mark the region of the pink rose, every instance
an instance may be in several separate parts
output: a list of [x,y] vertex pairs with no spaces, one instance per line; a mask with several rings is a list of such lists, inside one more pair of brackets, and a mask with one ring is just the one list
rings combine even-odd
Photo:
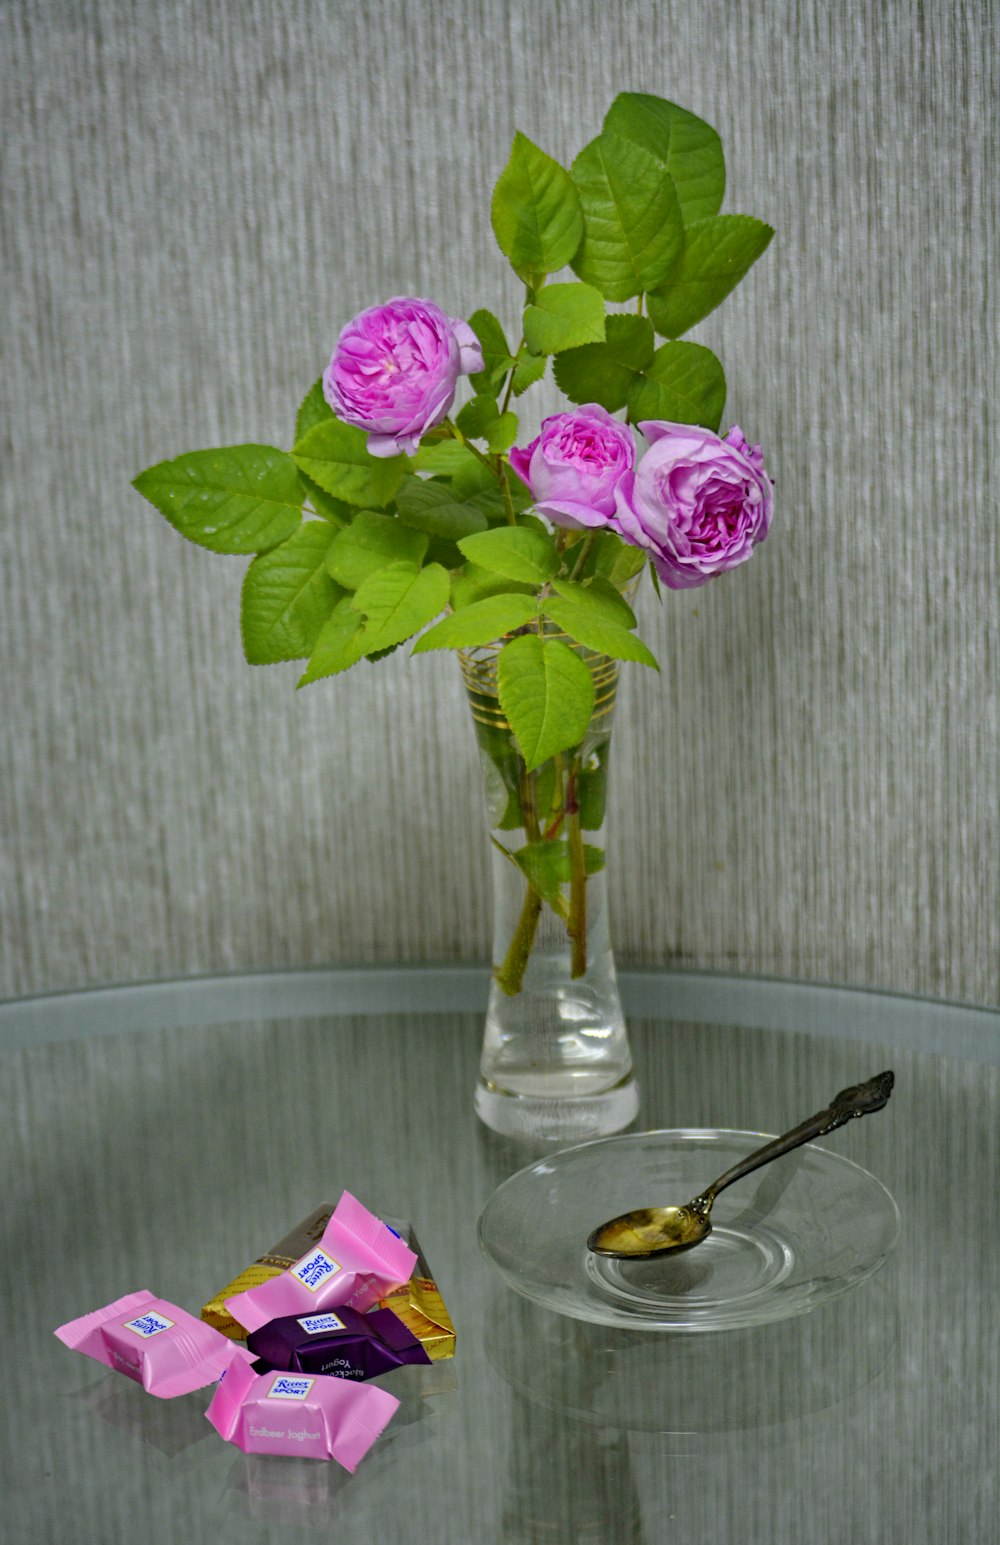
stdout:
[[415,451],[422,435],[445,419],[453,402],[459,375],[484,369],[481,346],[467,322],[449,317],[431,300],[398,297],[361,313],[343,328],[323,380],[323,393],[332,411],[345,422],[369,432],[367,448],[372,456],[387,457]]
[[608,526],[615,514],[615,490],[620,480],[635,466],[635,449],[631,432],[601,407],[591,403],[544,419],[539,436],[527,447],[510,451],[510,465],[532,493],[537,510],[558,526],[574,528]]
[[745,563],[768,532],[772,510],[772,482],[765,470],[760,446],[749,446],[738,426],[733,426],[724,438],[702,427],[648,420],[638,426],[650,445],[633,472],[623,478],[616,489],[616,525],[624,539],[648,552],[663,584],[677,590],[703,585],[715,575]]

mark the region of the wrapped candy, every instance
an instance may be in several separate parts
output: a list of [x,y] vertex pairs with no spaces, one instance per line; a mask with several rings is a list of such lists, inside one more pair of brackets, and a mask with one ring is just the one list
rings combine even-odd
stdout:
[[62,1325],[54,1333],[68,1347],[122,1373],[141,1384],[147,1392],[164,1399],[189,1393],[219,1380],[233,1350],[228,1339],[181,1308],[142,1290],[125,1296],[104,1307]]

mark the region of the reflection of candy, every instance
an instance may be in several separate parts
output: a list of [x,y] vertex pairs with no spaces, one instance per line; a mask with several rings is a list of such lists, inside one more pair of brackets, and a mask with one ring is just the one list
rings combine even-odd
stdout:
[[295,1314],[309,1314],[345,1304],[361,1312],[373,1306],[378,1299],[409,1279],[417,1258],[398,1236],[345,1190],[317,1246],[288,1270],[260,1285],[226,1299],[224,1304],[235,1320],[250,1333],[275,1318]]
[[266,1453],[336,1460],[352,1472],[392,1417],[399,1404],[397,1397],[374,1385],[361,1386],[344,1379],[317,1376],[301,1377],[272,1370],[262,1374],[255,1372],[250,1352],[227,1345],[230,1361],[205,1415],[222,1437],[247,1453]]
[[408,1363],[427,1363],[431,1360],[418,1341],[391,1310],[379,1309],[364,1315],[343,1307],[336,1312],[301,1317],[289,1316],[274,1320],[251,1333],[248,1338],[248,1348],[253,1355],[272,1368],[293,1370],[303,1373],[327,1374],[354,1380],[366,1380]]
[[218,1379],[228,1360],[232,1347],[225,1337],[184,1310],[143,1290],[126,1296],[105,1307],[85,1315],[58,1328],[55,1333],[64,1344],[142,1384],[146,1391],[164,1399],[192,1392]]

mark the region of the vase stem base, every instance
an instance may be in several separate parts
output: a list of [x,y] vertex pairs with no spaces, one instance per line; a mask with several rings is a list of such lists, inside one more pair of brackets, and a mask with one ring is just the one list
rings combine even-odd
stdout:
[[552,1140],[564,1144],[579,1142],[620,1132],[632,1122],[639,1109],[639,1088],[631,1073],[615,1086],[598,1094],[563,1097],[549,1097],[505,1092],[483,1080],[477,1085],[474,1102],[476,1114],[487,1127],[504,1136]]

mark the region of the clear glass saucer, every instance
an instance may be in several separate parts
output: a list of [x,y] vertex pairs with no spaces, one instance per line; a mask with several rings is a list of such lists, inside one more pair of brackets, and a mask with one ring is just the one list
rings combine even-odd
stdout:
[[684,1203],[769,1138],[766,1134],[718,1129],[681,1129],[634,1133],[587,1143],[548,1155],[508,1178],[491,1197],[479,1220],[480,1245],[489,1263],[513,1289],[559,1313],[596,1324],[679,1332],[717,1331],[766,1323],[809,1312],[874,1274],[885,1263],[899,1236],[899,1214],[892,1196],[874,1176],[843,1156],[809,1143],[722,1192],[712,1211],[713,1231],[701,1246],[678,1255],[626,1262],[592,1256],[585,1244],[593,1227],[630,1208]]

